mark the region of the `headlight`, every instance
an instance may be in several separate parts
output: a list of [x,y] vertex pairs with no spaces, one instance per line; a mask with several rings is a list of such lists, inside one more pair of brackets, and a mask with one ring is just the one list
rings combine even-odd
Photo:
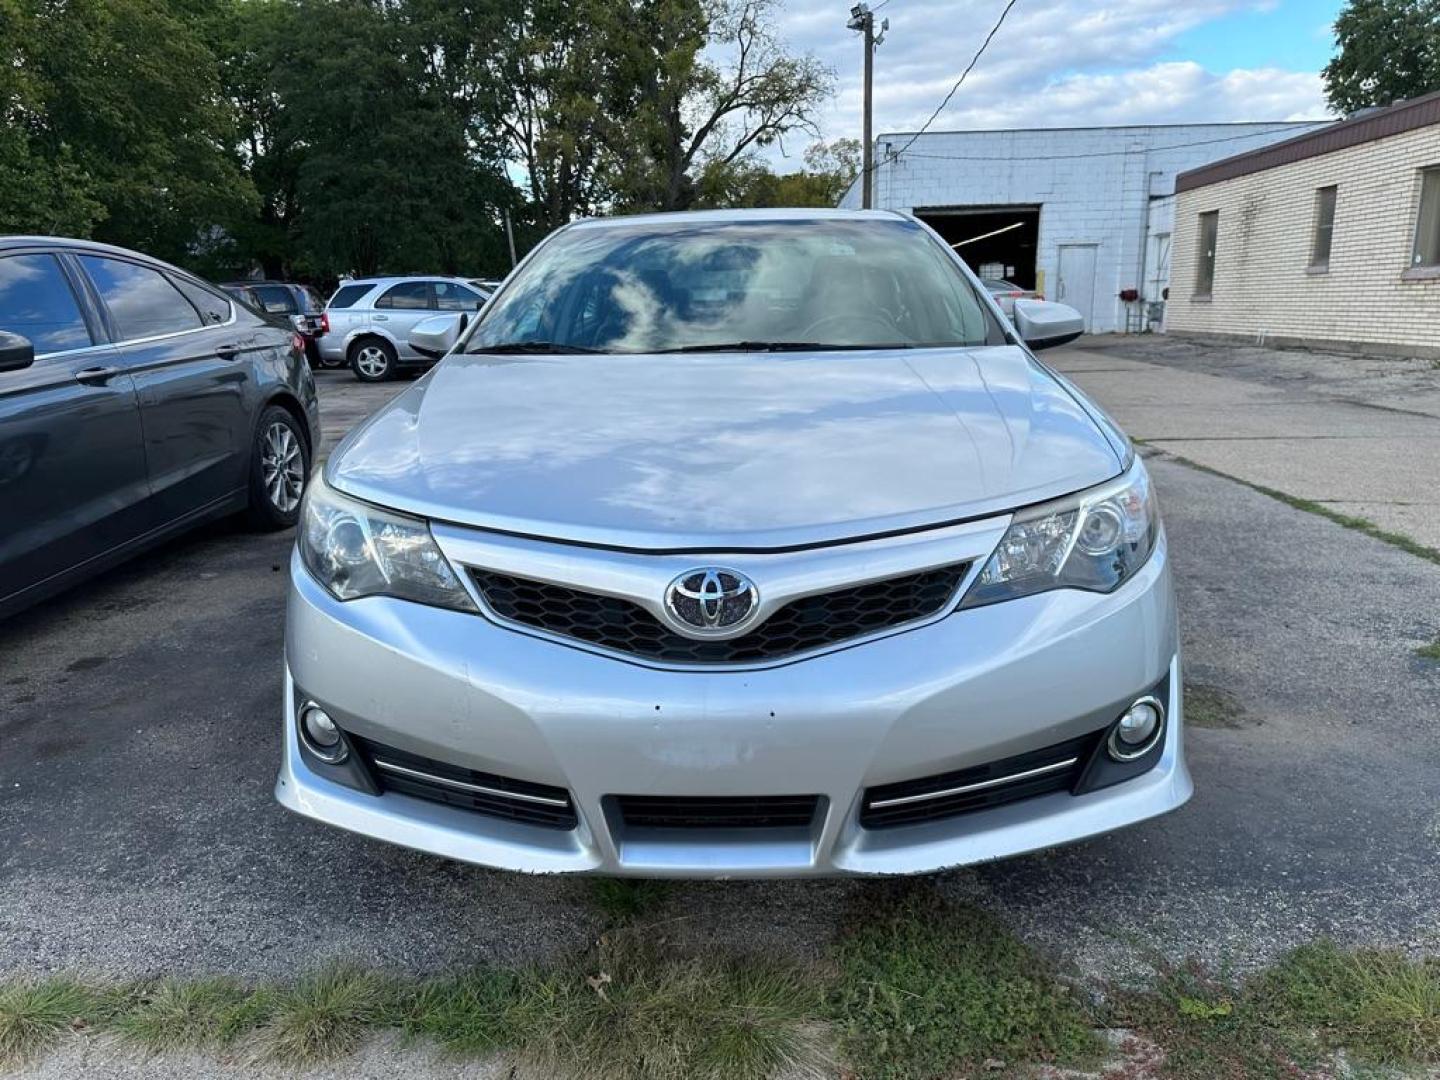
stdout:
[[317,478],[307,490],[298,541],[301,557],[309,572],[341,601],[380,594],[463,611],[476,611],[475,605],[432,538],[426,521],[379,509],[342,496]]
[[960,607],[969,608],[1058,588],[1073,588],[1101,592],[1111,592],[1144,563],[1153,548],[1159,528],[1159,519],[1147,473],[1138,456],[1123,476],[1092,489],[1018,512],[1000,543],[968,591]]

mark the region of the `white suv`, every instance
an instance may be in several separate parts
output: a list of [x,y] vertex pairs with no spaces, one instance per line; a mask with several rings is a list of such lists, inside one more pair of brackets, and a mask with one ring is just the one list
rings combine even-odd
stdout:
[[389,277],[362,279],[343,283],[327,302],[319,345],[322,359],[330,365],[346,363],[361,381],[376,382],[393,377],[401,366],[433,364],[433,359],[414,350],[407,339],[414,324],[438,311],[472,313],[481,309],[490,296],[461,278],[438,277]]

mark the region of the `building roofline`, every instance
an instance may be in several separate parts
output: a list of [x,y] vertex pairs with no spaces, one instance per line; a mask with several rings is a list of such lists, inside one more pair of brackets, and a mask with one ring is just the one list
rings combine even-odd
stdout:
[[1257,149],[1248,151],[1178,174],[1175,187],[1177,194],[1284,165],[1305,160],[1384,138],[1440,123],[1440,90],[1382,108],[1361,113],[1310,132]]
[[[1103,131],[1125,131],[1159,129],[1234,128],[1266,128],[1271,129],[1315,124],[1325,122],[1325,117],[1308,120],[1234,121],[1113,125],[1081,125],[1077,126],[932,130],[918,134],[919,139],[942,135],[1011,134],[1024,134]],[[876,138],[880,140],[911,137],[918,133],[908,131],[881,132]]]

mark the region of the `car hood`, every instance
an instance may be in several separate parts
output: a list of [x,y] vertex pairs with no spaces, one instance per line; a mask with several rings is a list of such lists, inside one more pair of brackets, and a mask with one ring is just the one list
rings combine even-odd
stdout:
[[355,430],[330,458],[325,476],[333,487],[364,500],[444,521],[556,539],[650,550],[735,550],[814,544],[989,515],[1097,484],[1120,471],[1119,454],[1075,396],[1017,346],[983,348],[723,354],[523,356],[452,355]]

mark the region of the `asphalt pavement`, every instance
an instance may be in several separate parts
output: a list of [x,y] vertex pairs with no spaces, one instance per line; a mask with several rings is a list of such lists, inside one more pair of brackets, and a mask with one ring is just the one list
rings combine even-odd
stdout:
[[[583,946],[603,925],[582,879],[520,876],[463,866],[349,835],[287,815],[270,798],[280,743],[283,603],[291,535],[253,536],[218,524],[156,551],[0,626],[0,974],[60,972],[123,977],[175,972],[283,977],[337,959],[425,973],[485,960],[516,963]],[[1187,686],[1201,688],[1209,724],[1186,733],[1197,795],[1182,811],[1126,831],[1056,851],[938,875],[938,887],[996,910],[1024,936],[1089,975],[1131,975],[1153,954],[1225,960],[1243,969],[1316,934],[1440,953],[1440,665],[1414,652],[1440,636],[1440,566],[1159,454],[1150,458],[1173,548],[1183,625]],[[864,881],[681,884],[666,900],[669,933],[805,958],[821,952]],[[360,388],[347,373],[320,375],[328,438],[403,384]]]

